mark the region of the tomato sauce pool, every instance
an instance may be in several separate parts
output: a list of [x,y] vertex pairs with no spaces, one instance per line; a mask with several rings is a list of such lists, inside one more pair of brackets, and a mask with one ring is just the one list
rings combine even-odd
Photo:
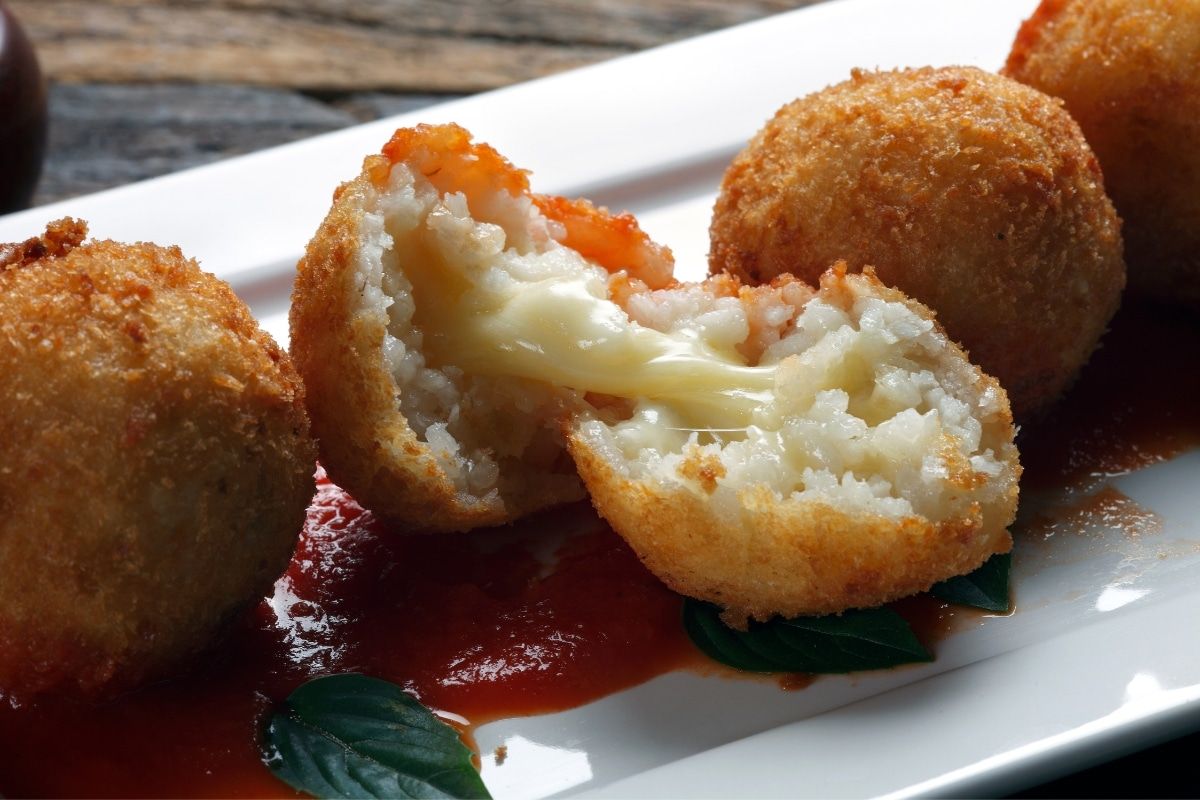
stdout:
[[[194,673],[98,706],[43,699],[28,707],[0,710],[0,789],[5,795],[134,796],[274,796],[294,794],[261,765],[257,743],[260,725],[271,706],[309,678],[328,673],[359,672],[398,683],[431,708],[448,711],[474,725],[492,718],[569,708],[675,669],[698,657],[680,626],[681,601],[644,569],[626,545],[585,507],[564,508],[537,517],[514,533],[502,530],[463,535],[399,536],[388,531],[336,486],[321,480],[295,557],[271,598],[259,605],[220,651]],[[540,552],[546,539],[560,542],[553,552]]]
[[[270,598],[256,607],[223,645],[191,673],[100,705],[50,699],[0,705],[0,794],[7,796],[293,796],[261,763],[257,744],[260,727],[273,705],[312,676],[354,671],[394,681],[431,707],[466,719],[471,726],[491,719],[570,708],[676,669],[704,663],[681,631],[681,600],[647,573],[623,542],[582,506],[548,512],[515,529],[458,536],[399,536],[390,532],[338,488],[322,480],[293,562]],[[1200,350],[1200,325],[1194,315],[1127,305],[1074,390],[1047,418],[1022,432],[1020,443],[1028,488],[1062,487],[1139,468],[1200,445],[1200,373],[1193,365]],[[926,597],[896,605],[929,645],[951,628],[957,612]],[[782,679],[784,689],[807,686],[806,679]]]

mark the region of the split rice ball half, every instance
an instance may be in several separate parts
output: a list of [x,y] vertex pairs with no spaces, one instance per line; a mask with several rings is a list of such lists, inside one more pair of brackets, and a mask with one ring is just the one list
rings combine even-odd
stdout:
[[871,272],[850,276],[842,265],[826,273],[816,290],[786,277],[752,289],[725,275],[695,285],[674,282],[670,252],[650,241],[631,218],[575,201],[531,194],[526,175],[455,125],[401,129],[357,178],[343,186],[299,267],[291,319],[293,356],[306,384],[311,415],[328,473],[376,513],[410,529],[460,530],[509,522],[538,509],[587,495],[648,566],[674,590],[723,605],[731,622],[875,606],[917,592],[1008,550],[1020,469],[1006,394],[946,337],[927,308],[882,285]]

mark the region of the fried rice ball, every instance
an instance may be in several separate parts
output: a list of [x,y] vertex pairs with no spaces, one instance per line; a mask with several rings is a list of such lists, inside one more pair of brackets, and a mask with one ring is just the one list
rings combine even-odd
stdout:
[[940,323],[983,370],[1001,380],[1019,417],[1046,406],[1062,393],[1091,354],[1117,306],[1124,282],[1120,223],[1105,192],[1101,171],[1077,125],[1055,100],[1011,80],[969,67],[854,73],[850,79],[785,105],[734,160],[724,177],[711,224],[710,269],[759,283],[788,272],[814,284],[829,265],[843,258],[855,269],[873,264],[880,279],[935,309]]
[[1200,306],[1200,0],[1046,0],[1021,28],[1003,72],[1009,76],[1063,100],[1100,160],[1109,192],[1124,222],[1125,251],[1131,289],[1161,300]]
[[[446,309],[417,306],[418,278],[438,279],[440,259],[479,259],[471,250],[502,246],[515,253],[537,253],[571,230],[583,250],[603,250],[610,239],[623,242],[622,257],[656,286],[669,279],[673,267],[670,252],[651,243],[630,217],[612,217],[584,204],[530,195],[527,176],[486,145],[472,145],[468,132],[453,125],[399,130],[380,155],[367,158],[362,175],[337,189],[335,202],[299,264],[290,313],[291,353],[304,382],[321,461],[331,478],[396,528],[452,532],[507,523],[534,511],[585,497],[583,488],[563,445],[560,421],[570,394],[544,384],[466,373],[444,356],[443,334],[428,329]],[[470,197],[485,221],[479,242],[469,241],[464,198]],[[422,272],[409,271],[409,261],[432,266]],[[465,310],[458,297],[446,301]],[[551,218],[537,210],[541,201]],[[441,194],[457,197],[442,204]]]
[[260,329],[232,290],[173,248],[85,240],[85,225],[62,219],[39,238],[0,248],[0,580],[0,693],[19,698],[47,691],[86,696],[107,695],[168,674],[211,644],[233,618],[264,595],[290,559],[312,493],[315,452],[302,403],[302,387],[285,353]]
[[841,262],[821,278],[817,292],[787,276],[750,290],[726,275],[701,284],[633,295],[624,305],[634,323],[704,341],[715,348],[732,344],[743,364],[772,372],[770,385],[751,413],[688,415],[657,398],[638,398],[624,416],[581,414],[570,427],[570,448],[595,506],[657,576],[678,592],[722,605],[726,622],[833,613],[850,608],[869,608],[928,589],[935,582],[970,571],[1012,546],[1007,527],[1015,517],[1019,468],[1011,413],[1002,387],[975,367],[937,325],[929,309],[880,283],[871,270],[853,276]]
[[659,577],[678,592],[720,603],[732,622],[874,606],[975,568],[994,553],[1008,551],[1020,469],[1006,394],[944,335],[929,310],[866,274],[830,271],[816,290],[790,277],[751,289],[729,275],[690,285],[672,281],[668,254],[645,237],[630,217],[614,217],[583,202],[532,195],[525,176],[455,125],[399,130],[380,156],[368,157],[362,176],[341,188],[300,269],[293,303],[292,342],[316,425],[341,423],[321,457],[333,474],[359,479],[364,504],[422,527],[458,528],[510,519],[541,504],[580,496],[579,473],[595,507]]

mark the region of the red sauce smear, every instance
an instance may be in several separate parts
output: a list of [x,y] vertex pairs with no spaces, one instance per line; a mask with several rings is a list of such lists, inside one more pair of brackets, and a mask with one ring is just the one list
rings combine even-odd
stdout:
[[950,635],[967,627],[980,625],[988,618],[1007,615],[1013,612],[1001,613],[950,603],[928,594],[919,594],[892,603],[888,606],[905,619],[919,641],[936,656],[936,644]]
[[[466,717],[470,723],[573,707],[695,662],[701,658],[681,629],[681,599],[648,573],[621,539],[582,506],[545,513],[517,531],[486,531],[465,535],[400,536],[391,533],[336,486],[322,480],[293,562],[270,599],[258,606],[223,648],[196,672],[98,706],[46,698],[20,708],[0,707],[0,792],[7,796],[206,797],[273,797],[294,795],[260,763],[258,730],[270,708],[307,679],[328,673],[359,672],[399,683],[429,706]],[[553,559],[534,557],[540,542],[569,530]]]
[[[47,698],[16,708],[0,706],[0,793],[9,796],[173,796],[272,797],[294,795],[259,762],[258,729],[273,705],[312,676],[353,670],[395,681],[430,706],[479,722],[573,707],[681,667],[707,665],[686,639],[679,622],[682,601],[649,574],[623,542],[583,507],[546,513],[512,531],[418,537],[393,535],[338,488],[322,481],[295,557],[272,597],[253,610],[225,644],[195,672],[98,706]],[[1027,426],[1020,437],[1026,489],[1074,486],[1165,460],[1200,444],[1200,372],[1194,365],[1200,342],[1198,319],[1183,312],[1127,304],[1071,394],[1037,425]],[[927,645],[982,615],[922,596],[895,605]],[[805,675],[778,678],[785,690],[809,685]],[[547,540],[563,542],[556,553],[537,555]]]

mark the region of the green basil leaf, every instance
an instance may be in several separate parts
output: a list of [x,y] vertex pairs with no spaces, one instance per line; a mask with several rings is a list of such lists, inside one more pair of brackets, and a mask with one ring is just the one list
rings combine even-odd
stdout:
[[885,668],[907,663],[932,661],[932,656],[919,642],[906,621],[894,611],[885,608],[847,611],[838,616],[777,618],[765,623],[751,622],[746,632],[732,629],[721,622],[719,606],[686,598],[683,611],[685,631],[700,650],[714,660],[744,671],[772,672],[840,673]]
[[264,733],[264,762],[278,777],[293,788],[320,798],[490,798],[472,759],[472,751],[463,744],[458,733],[395,684],[357,674],[344,674],[313,679],[296,690],[271,717]]
[[944,601],[981,608],[988,611],[1005,612],[1010,611],[1009,578],[1011,562],[1011,554],[995,555],[973,572],[963,576],[958,576],[934,585],[930,590],[930,594]]
[[778,663],[760,656],[744,642],[748,634],[728,628],[719,618],[720,610],[715,606],[685,597],[683,613],[685,631],[693,642],[706,655],[716,661],[742,670],[758,672],[771,672],[780,670]]

